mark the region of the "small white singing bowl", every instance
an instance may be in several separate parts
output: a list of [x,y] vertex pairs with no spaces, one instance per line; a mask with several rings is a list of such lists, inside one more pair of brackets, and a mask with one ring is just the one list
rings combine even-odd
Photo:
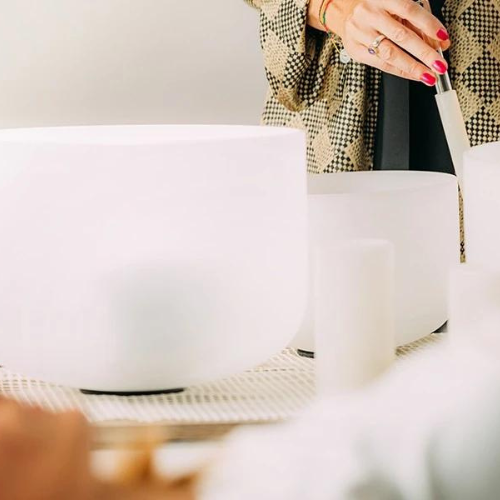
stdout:
[[463,182],[464,196],[464,221],[466,240],[467,263],[500,271],[500,259],[499,255],[500,241],[500,226],[498,222],[500,218],[500,141],[471,148],[464,156],[464,178]]
[[[337,240],[367,238],[387,240],[394,244],[396,281],[396,345],[403,345],[432,333],[447,321],[448,275],[451,266],[457,264],[460,258],[458,189],[456,179],[453,175],[430,172],[408,171],[375,171],[309,175],[309,209],[311,246],[319,243],[329,244]],[[313,304],[310,300],[303,324],[292,345],[304,351],[314,352]]]
[[122,126],[61,128],[0,131],[0,346],[0,364],[33,377],[88,390],[108,392],[147,392],[181,388],[231,374],[261,363],[287,345],[299,328],[306,303],[308,273],[306,157],[305,136],[298,130],[257,127],[193,126]]

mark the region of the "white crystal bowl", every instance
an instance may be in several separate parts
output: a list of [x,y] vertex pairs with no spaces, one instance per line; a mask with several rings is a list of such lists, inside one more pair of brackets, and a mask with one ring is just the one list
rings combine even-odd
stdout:
[[500,226],[498,222],[500,215],[500,142],[494,142],[471,148],[464,156],[464,177],[463,181],[464,197],[464,216],[467,263],[488,268],[500,272],[500,258],[499,254],[500,242]]
[[0,364],[35,378],[85,389],[106,392],[144,392],[180,388],[237,372],[262,362],[288,344],[300,325],[306,303],[307,281],[307,205],[305,137],[301,131],[265,127],[187,126],[120,126],[9,130],[0,132],[0,352]]
[[[395,247],[396,287],[396,343],[401,346],[431,333],[444,324],[447,318],[448,274],[451,266],[459,262],[459,223],[458,190],[456,178],[448,174],[412,171],[375,171],[311,175],[309,182],[310,239],[312,246],[319,242],[328,243],[341,239],[375,238],[391,241]],[[304,323],[292,345],[305,351],[314,351],[313,305],[310,301]]]

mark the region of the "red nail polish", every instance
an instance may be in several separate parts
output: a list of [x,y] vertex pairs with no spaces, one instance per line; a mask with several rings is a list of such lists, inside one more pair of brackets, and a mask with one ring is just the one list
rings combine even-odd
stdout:
[[433,67],[437,70],[438,73],[442,74],[446,73],[447,69],[447,65],[441,61],[437,60],[433,63]]
[[421,78],[421,81],[427,85],[430,86],[434,86],[436,83],[436,77],[428,73],[424,73]]
[[437,35],[438,38],[443,41],[449,40],[449,36],[446,30],[445,30],[441,28],[441,29],[438,30]]

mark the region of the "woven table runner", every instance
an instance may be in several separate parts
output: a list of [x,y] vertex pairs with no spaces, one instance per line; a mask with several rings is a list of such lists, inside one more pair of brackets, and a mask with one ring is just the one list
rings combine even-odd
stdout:
[[[165,423],[177,425],[265,423],[280,421],[291,418],[311,402],[315,395],[314,372],[314,360],[299,356],[293,349],[287,349],[261,366],[222,380],[193,387],[181,393],[145,396],[132,396],[84,395],[77,389],[54,385],[27,378],[0,368],[0,394],[29,404],[38,405],[54,411],[70,409],[77,409],[83,412],[91,423],[98,424],[125,421],[144,424]],[[436,334],[398,349],[398,358],[401,362],[406,357],[440,341],[442,335]]]

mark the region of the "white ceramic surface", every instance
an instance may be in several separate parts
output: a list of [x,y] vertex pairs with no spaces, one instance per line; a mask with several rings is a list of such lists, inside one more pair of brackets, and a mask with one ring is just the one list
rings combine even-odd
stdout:
[[499,222],[500,216],[500,141],[475,147],[464,154],[464,217],[467,263],[500,271],[500,226]]
[[[363,172],[310,175],[309,181],[310,240],[312,245],[344,239],[371,238],[388,240],[394,244],[396,277],[396,345],[403,345],[433,332],[447,321],[448,274],[450,266],[459,263],[459,218],[457,181],[453,175],[430,172],[404,171]],[[293,342],[294,347],[307,351],[314,351],[313,304],[311,300],[300,332]]]
[[449,313],[450,319],[448,327],[450,339],[456,343],[466,342],[473,347],[481,349],[485,352],[497,357],[500,352],[500,272],[470,264],[463,264],[454,268],[450,278],[450,298]]
[[224,376],[262,362],[289,343],[299,326],[307,299],[307,222],[305,137],[301,131],[257,127],[149,126],[66,128],[1,131],[0,139],[0,362],[9,368],[48,381],[99,391],[148,391],[177,388]]
[[395,308],[394,299],[395,278],[394,267],[394,246],[385,240],[347,240],[329,245],[317,245],[314,254],[314,310],[316,367],[318,394],[324,398],[359,389],[376,379],[391,366],[395,356],[394,345]]

